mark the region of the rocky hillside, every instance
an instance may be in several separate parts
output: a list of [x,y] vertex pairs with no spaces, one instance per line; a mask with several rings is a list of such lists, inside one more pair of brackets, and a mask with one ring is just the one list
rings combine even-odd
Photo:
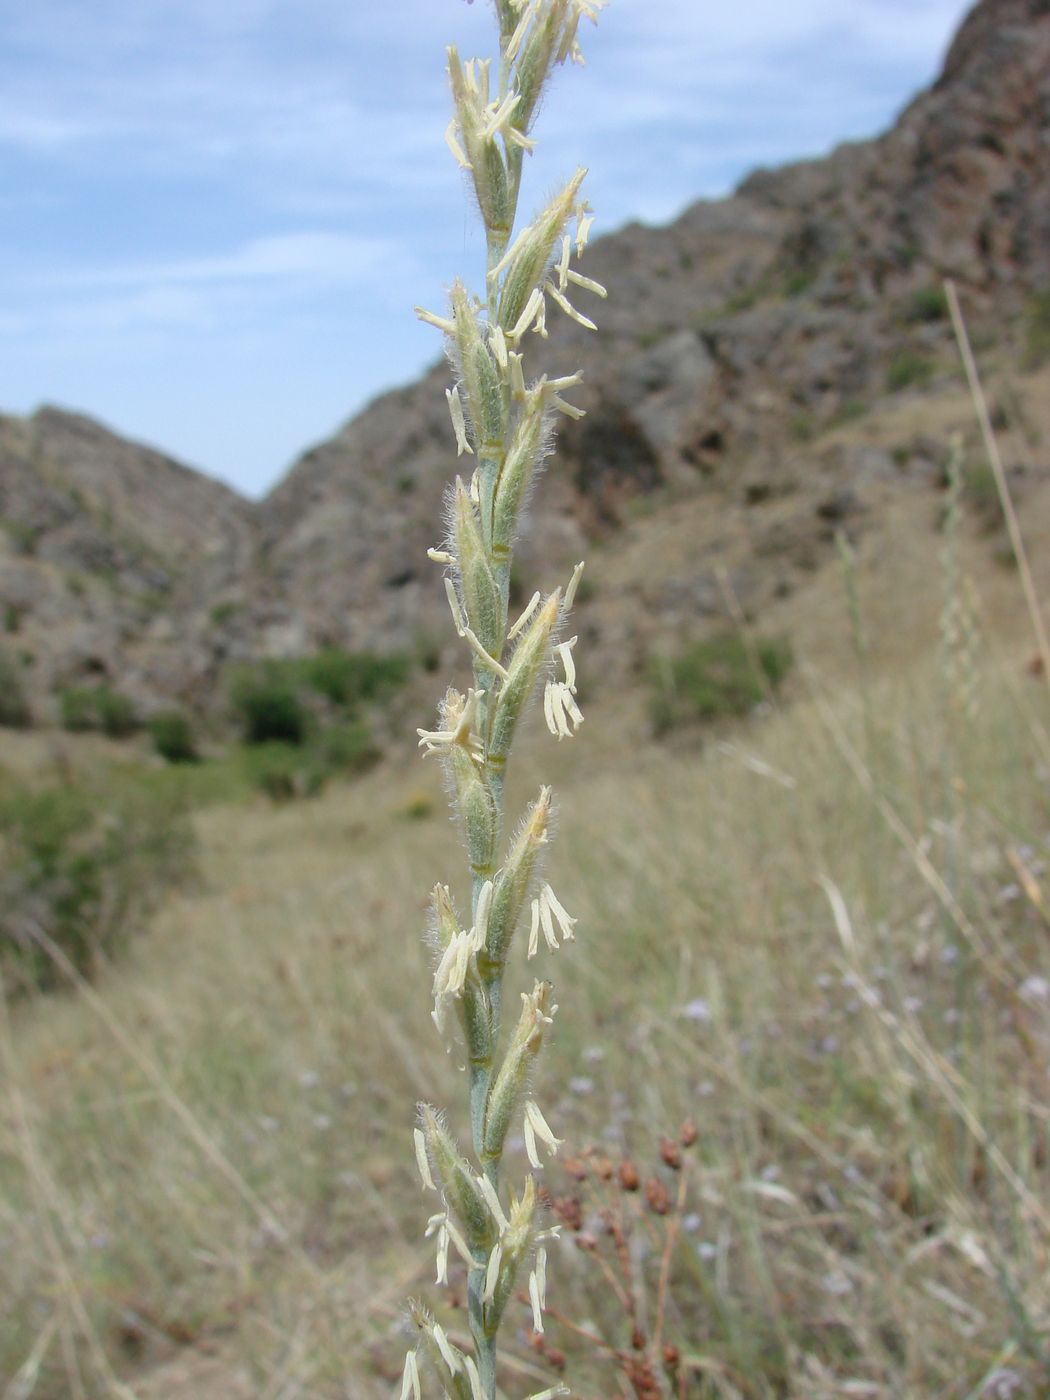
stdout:
[[227,488],[154,451],[129,442],[84,417],[46,406],[26,420],[0,416],[0,631],[9,653],[16,653],[40,718],[51,718],[53,696],[68,687],[106,679],[145,701],[178,692],[195,662],[186,622],[199,613],[207,598],[250,568],[255,548],[252,508]]
[[[756,615],[799,592],[832,556],[836,528],[875,535],[887,528],[889,502],[936,487],[948,418],[933,406],[956,391],[956,362],[940,286],[945,275],[958,281],[975,336],[993,367],[1017,365],[1031,300],[1050,286],[1050,4],[1045,0],[980,0],[955,39],[937,83],[913,102],[884,137],[839,148],[830,157],[751,175],[730,199],[696,204],[664,230],[630,226],[589,250],[586,270],[611,288],[596,338],[563,321],[539,350],[551,372],[584,365],[586,420],[567,426],[521,548],[523,572],[551,583],[584,552],[593,559],[595,585],[583,615],[594,644],[612,668],[636,666],[650,637],[687,634],[724,611],[727,591]],[[146,706],[174,695],[205,704],[231,655],[300,653],[333,641],[350,647],[431,648],[448,635],[435,569],[425,557],[454,460],[444,398],[447,370],[439,365],[420,382],[380,397],[330,441],[306,453],[257,508],[159,456],[122,442],[83,420],[45,409],[26,422],[0,419],[0,599],[40,708],[55,688],[90,672],[128,689]],[[1018,439],[1028,479],[1040,482],[1047,456]]]

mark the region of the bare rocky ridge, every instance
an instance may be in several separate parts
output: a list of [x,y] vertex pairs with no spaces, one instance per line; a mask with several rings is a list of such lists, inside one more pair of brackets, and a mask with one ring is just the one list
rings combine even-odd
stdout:
[[[887,135],[775,171],[755,172],[730,199],[695,204],[667,229],[629,226],[589,249],[586,270],[611,288],[596,338],[563,320],[532,356],[534,369],[585,369],[584,421],[565,425],[521,547],[523,573],[553,585],[583,553],[593,558],[596,591],[581,613],[595,650],[614,671],[640,659],[643,633],[678,636],[723,612],[726,579],[742,606],[756,612],[799,589],[831,556],[835,529],[877,530],[886,494],[931,489],[943,444],[913,433],[901,442],[840,431],[912,396],[937,396],[958,373],[938,290],[945,275],[957,279],[977,338],[1009,362],[1026,299],[1050,285],[1050,0],[981,0],[960,28],[937,83],[911,103]],[[448,632],[436,570],[425,557],[453,461],[441,364],[417,383],[381,396],[330,440],[306,453],[259,506],[77,417],[46,408],[28,420],[0,420],[0,608],[7,609],[7,647],[21,653],[36,708],[44,715],[54,689],[90,675],[106,677],[148,707],[176,698],[207,705],[225,663],[236,656],[303,653],[323,644],[400,649],[443,645]]]

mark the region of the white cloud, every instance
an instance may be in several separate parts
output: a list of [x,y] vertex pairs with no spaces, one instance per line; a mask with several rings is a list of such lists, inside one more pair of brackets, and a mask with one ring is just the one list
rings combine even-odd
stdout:
[[57,273],[57,280],[67,285],[152,285],[311,281],[342,285],[356,284],[375,275],[392,257],[391,247],[379,240],[322,232],[307,231],[252,239],[229,253],[112,267],[73,269]]
[[81,143],[98,134],[98,128],[92,124],[53,112],[17,108],[0,105],[0,144],[25,150],[30,153],[41,153],[57,151]]

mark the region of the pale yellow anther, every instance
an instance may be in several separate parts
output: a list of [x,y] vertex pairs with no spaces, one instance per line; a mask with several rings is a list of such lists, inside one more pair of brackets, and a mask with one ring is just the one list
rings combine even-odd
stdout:
[[569,583],[566,588],[562,608],[563,616],[569,612],[573,605],[578,587],[584,571],[584,561],[580,561],[575,567]]
[[414,1146],[417,1166],[425,1189],[433,1190],[437,1189],[433,1179],[426,1150],[425,1135],[417,1127],[414,1131]]
[[507,634],[508,641],[513,640],[527,625],[541,601],[541,593],[536,591]]
[[596,324],[577,310],[554,284],[548,280],[545,285],[545,289],[566,315],[585,328],[593,331],[597,330]]
[[415,314],[419,320],[434,326],[446,334],[451,335],[455,334],[455,325],[453,320],[440,316],[418,306],[415,309]]
[[593,293],[603,299],[607,298],[608,294],[607,289],[596,280],[586,277],[574,270],[570,269],[567,276],[569,282]]
[[407,1354],[404,1368],[401,1393],[399,1400],[421,1400],[421,1392],[417,1361],[415,1351],[411,1351]]
[[458,166],[468,171],[472,170],[473,166],[463,150],[457,138],[458,124],[454,117],[445,131],[445,141]]
[[532,293],[514,327],[506,332],[506,339],[516,343],[527,332],[529,328],[541,313],[543,306],[544,298],[541,290],[537,287]]
[[489,1258],[486,1274],[486,1279],[483,1297],[486,1302],[491,1301],[498,1281],[500,1268],[502,1260],[502,1246],[498,1241]]
[[569,234],[564,234],[562,241],[562,251],[558,269],[558,282],[560,290],[564,291],[570,274],[571,240]]
[[474,451],[468,440],[466,425],[462,402],[458,386],[451,389],[446,389],[446,397],[457,442],[457,455],[469,454],[474,456]]

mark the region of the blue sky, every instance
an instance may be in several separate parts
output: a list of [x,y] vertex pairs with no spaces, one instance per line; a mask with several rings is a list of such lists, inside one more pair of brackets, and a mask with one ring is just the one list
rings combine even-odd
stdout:
[[[445,147],[444,45],[454,39],[466,54],[491,52],[489,6],[456,0],[36,0],[0,8],[0,411],[27,412],[46,400],[79,409],[256,495],[274,482],[302,449],[326,436],[378,391],[411,378],[440,351],[435,332],[414,322],[413,303],[439,307],[454,275],[474,276],[482,250],[459,175]],[[967,4],[957,0],[613,0],[597,29],[582,27],[588,66],[562,72],[540,118],[523,201],[526,213],[577,163],[591,167],[588,190],[602,233],[633,218],[662,223],[698,196],[724,194],[751,168],[824,151],[839,140],[876,133],[934,74]]]

